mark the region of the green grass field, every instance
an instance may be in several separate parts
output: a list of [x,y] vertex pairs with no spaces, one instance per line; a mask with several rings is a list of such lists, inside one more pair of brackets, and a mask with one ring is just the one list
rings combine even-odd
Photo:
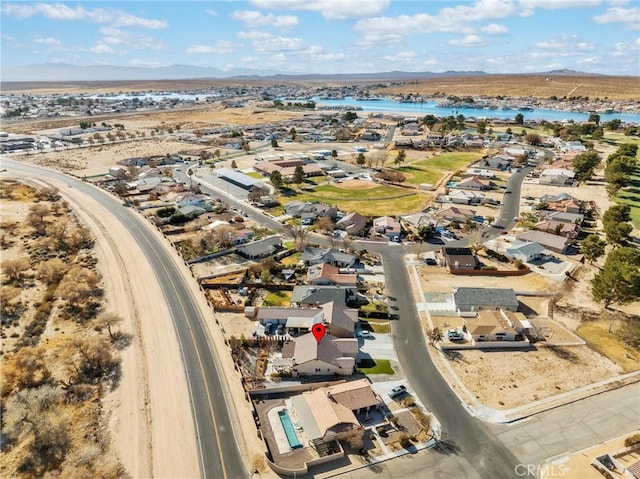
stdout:
[[393,374],[394,372],[389,360],[381,359],[363,359],[358,365],[358,372],[364,374]]
[[402,167],[399,170],[407,176],[406,183],[417,186],[422,183],[427,183],[435,185],[439,182],[438,181],[445,175],[440,171],[433,169],[415,166],[411,165]]
[[640,229],[640,167],[637,167],[633,175],[631,175],[631,180],[630,185],[623,190],[618,191],[615,200],[618,203],[629,205],[631,208],[630,214],[633,225],[636,229]]
[[447,171],[455,171],[480,159],[484,156],[484,152],[452,152],[448,153],[443,153],[428,159],[419,161],[411,164],[415,166],[436,168]]
[[317,186],[312,192],[298,192],[294,195],[277,198],[281,205],[293,200],[314,202],[319,201],[333,205],[343,211],[359,213],[368,216],[374,216],[391,215],[417,211],[423,209],[429,201],[428,196],[423,193],[412,193],[400,188],[389,186],[376,186],[375,188],[358,190],[342,188],[331,185]]
[[263,306],[282,306],[286,307],[290,305],[290,301],[292,293],[291,291],[269,291],[263,301]]

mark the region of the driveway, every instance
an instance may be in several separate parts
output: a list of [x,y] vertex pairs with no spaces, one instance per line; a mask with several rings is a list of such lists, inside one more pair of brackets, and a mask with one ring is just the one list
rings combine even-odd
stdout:
[[397,361],[397,355],[395,351],[393,341],[390,334],[384,333],[377,333],[373,332],[371,338],[358,338],[360,348],[360,352],[358,353],[358,357],[370,357],[374,359],[387,359]]

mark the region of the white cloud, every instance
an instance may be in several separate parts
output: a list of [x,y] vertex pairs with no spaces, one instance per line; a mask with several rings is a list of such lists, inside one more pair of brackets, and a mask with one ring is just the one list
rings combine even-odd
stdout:
[[550,40],[550,41],[539,42],[535,43],[535,46],[539,48],[548,49],[563,49],[567,47],[567,43],[554,40]]
[[599,58],[597,57],[586,57],[588,58],[581,59],[576,62],[579,64],[594,64],[599,62]]
[[626,57],[631,55],[635,55],[637,60],[637,56],[640,51],[640,37],[635,42],[631,43],[619,42],[615,44],[611,52],[611,56],[618,57]]
[[506,26],[493,23],[485,26],[481,28],[481,32],[488,34],[496,34],[494,35],[504,34],[508,32],[508,28]]
[[479,46],[484,44],[484,40],[480,36],[476,35],[466,35],[465,37],[458,39],[453,39],[448,42],[448,44],[456,46]]
[[228,41],[219,41],[212,45],[195,45],[189,46],[186,50],[187,53],[194,54],[225,54],[232,53],[236,50],[237,46]]
[[219,14],[215,11],[210,9],[205,10],[206,13],[213,16],[217,16]]
[[286,0],[250,0],[250,3],[260,8],[274,10],[306,10],[319,12],[326,18],[330,19],[343,20],[350,18],[355,18],[368,17],[379,14],[391,3],[390,0]]
[[367,48],[380,45],[385,46],[400,44],[403,40],[403,33],[397,32],[387,32],[383,33],[365,33],[355,41],[355,46],[363,48]]
[[32,41],[37,44],[54,45],[60,45],[60,41],[56,39],[51,37],[46,37],[48,38],[36,38]]
[[394,54],[385,56],[383,59],[388,62],[399,63],[403,63],[407,64],[413,62],[417,55],[414,51],[402,51]]
[[166,45],[162,42],[155,38],[140,34],[126,31],[110,26],[105,26],[98,29],[98,31],[104,36],[99,40],[103,43],[114,45],[126,45],[137,50],[148,50],[157,51],[166,49]]
[[100,43],[95,46],[90,48],[90,51],[96,54],[114,54],[116,51],[107,45],[103,43]]
[[254,50],[262,52],[290,52],[301,51],[307,48],[306,42],[300,38],[272,37],[274,38],[269,38],[262,41],[253,41]]
[[39,3],[30,4],[26,3],[24,4],[7,4],[3,5],[1,10],[4,15],[21,19],[30,18],[36,16],[41,15],[53,20],[70,21],[86,20],[97,23],[106,23],[118,26],[140,27],[152,29],[161,29],[166,28],[167,22],[163,20],[149,19],[136,16],[122,10],[101,8],[87,9],[81,6],[73,8],[60,3],[55,4]]
[[588,8],[600,5],[603,0],[520,0],[518,6],[525,11],[531,10],[538,8],[552,10],[583,8]]
[[257,40],[269,38],[273,36],[270,33],[256,30],[249,31],[239,31],[236,36],[241,39]]
[[[475,29],[468,25],[469,22],[483,21],[504,18],[520,13],[512,0],[479,0],[470,5],[458,5],[454,7],[446,7],[442,9],[435,15],[421,13],[413,15],[402,15],[395,17],[378,17],[360,20],[354,25],[355,30],[366,34],[381,33],[408,35],[412,33],[423,33],[445,32],[472,35]],[[500,29],[500,25],[494,25],[493,29]]]
[[608,9],[605,13],[593,17],[594,22],[598,24],[623,23],[628,24],[626,28],[633,29],[640,29],[640,7],[625,8],[621,7],[613,7]]
[[298,19],[296,16],[288,15],[281,15],[277,16],[270,13],[266,14],[256,11],[243,10],[233,12],[230,16],[234,19],[243,22],[248,26],[253,28],[258,27],[270,26],[283,29],[290,28],[298,24]]

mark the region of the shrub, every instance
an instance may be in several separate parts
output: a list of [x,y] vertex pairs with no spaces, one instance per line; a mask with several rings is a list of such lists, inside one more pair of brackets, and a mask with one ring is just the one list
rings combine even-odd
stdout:
[[633,446],[637,444],[640,444],[640,433],[636,433],[636,434],[626,438],[624,442],[625,447],[628,447]]

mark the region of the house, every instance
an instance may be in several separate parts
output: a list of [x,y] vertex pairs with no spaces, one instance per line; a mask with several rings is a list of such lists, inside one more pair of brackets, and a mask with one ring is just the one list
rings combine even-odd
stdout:
[[579,200],[566,193],[563,193],[555,195],[544,195],[539,198],[539,202],[542,204],[546,204],[546,209],[551,211],[573,213],[578,214],[582,212],[582,202]]
[[454,303],[458,312],[473,312],[488,309],[502,309],[516,312],[518,310],[519,302],[513,289],[499,288],[482,288],[462,287],[456,289],[453,294]]
[[575,177],[575,173],[571,170],[569,170],[558,168],[547,168],[540,173],[539,184],[556,185],[562,186],[572,184]]
[[400,237],[401,233],[401,226],[399,222],[394,218],[389,216],[384,216],[373,219],[373,228],[375,232],[382,235],[386,235],[389,239],[394,240]]
[[328,333],[334,336],[342,338],[353,338],[356,325],[358,322],[358,310],[349,308],[342,304],[333,301],[323,304],[321,307],[324,314],[324,320]]
[[515,158],[507,155],[498,155],[488,158],[484,158],[474,165],[476,167],[482,167],[480,168],[499,170],[503,171],[508,169]]
[[367,218],[357,212],[353,212],[345,216],[339,220],[335,224],[335,228],[337,229],[346,231],[348,235],[356,236],[360,235],[366,227],[367,223]]
[[286,214],[294,218],[302,218],[304,219],[308,218],[314,220],[320,217],[326,216],[334,220],[337,218],[337,208],[317,202],[309,203],[311,202],[303,202],[296,200],[288,202],[285,206],[285,214]]
[[354,338],[338,338],[327,333],[318,342],[312,333],[307,333],[285,342],[282,349],[282,359],[291,361],[278,363],[278,367],[289,366],[293,377],[306,376],[328,376],[333,375],[350,376],[355,372],[355,361],[358,351],[358,340]]
[[411,214],[403,215],[399,216],[400,220],[404,222],[409,225],[417,231],[420,227],[425,226],[432,226],[434,223],[434,221],[430,215],[424,212],[419,212]]
[[203,206],[209,203],[210,198],[204,195],[195,194],[188,192],[184,192],[186,193],[181,193],[174,197],[174,201],[177,208],[185,206]]
[[517,238],[524,241],[534,242],[538,243],[547,249],[554,252],[563,254],[566,253],[571,243],[571,239],[556,235],[540,231],[536,231],[534,230],[518,235]]
[[358,413],[366,415],[370,410],[383,404],[382,400],[372,387],[370,381],[366,378],[350,381],[305,392],[291,397],[290,402],[293,413],[306,436],[313,443],[324,442],[328,443],[335,440],[340,440],[353,434],[353,430],[361,430],[363,427],[357,417]]
[[574,223],[563,222],[552,219],[541,221],[534,225],[534,230],[547,232],[552,234],[574,239],[577,238],[581,230],[580,226]]
[[322,308],[305,308],[283,307],[266,307],[262,306],[257,308],[253,307],[249,308],[245,308],[245,315],[250,319],[258,321],[264,325],[269,324],[286,326],[287,331],[291,334],[305,334],[309,332],[314,324],[324,323],[324,317],[325,313]]
[[535,242],[528,242],[516,240],[505,250],[506,255],[516,260],[519,260],[523,262],[530,263],[534,261],[540,260],[552,255],[552,252],[548,250],[543,246]]
[[441,251],[443,258],[443,265],[449,268],[450,271],[459,270],[474,270],[477,265],[477,259],[470,248],[443,247]]
[[293,290],[291,299],[291,303],[300,306],[314,306],[334,302],[353,307],[357,307],[368,304],[367,298],[357,292],[356,287],[335,285],[296,285]]
[[551,220],[568,223],[572,223],[577,225],[581,225],[584,220],[584,215],[577,213],[571,213],[559,211],[545,210],[537,210],[537,215],[548,220]]
[[495,177],[495,175],[493,171],[487,169],[475,168],[468,168],[466,172],[467,177],[468,176],[479,176],[484,178],[491,179]]
[[519,337],[518,333],[502,310],[482,310],[477,312],[477,317],[465,318],[465,326],[475,342],[492,341],[514,341]]
[[486,190],[490,188],[491,184],[490,180],[477,175],[475,176],[467,177],[457,182],[455,187],[458,188],[463,189],[482,190]]
[[358,274],[352,270],[338,267],[327,263],[322,263],[309,266],[307,273],[307,283],[314,285],[332,285],[355,286],[358,281]]
[[117,179],[124,179],[128,176],[128,172],[126,169],[119,166],[115,166],[117,167],[112,167],[108,169],[108,174],[113,177]]
[[252,191],[256,189],[265,189],[265,185],[257,179],[235,170],[228,168],[221,168],[215,171],[218,177],[232,184],[248,191]]
[[333,248],[321,248],[307,247],[302,251],[301,259],[305,264],[310,265],[326,263],[342,268],[350,268],[357,263],[357,258],[353,255],[345,253]]
[[237,253],[242,256],[249,259],[257,259],[272,255],[278,251],[282,246],[282,241],[280,237],[276,235],[268,237],[253,242],[238,246],[237,249]]
[[187,206],[182,206],[177,209],[179,213],[183,214],[185,216],[194,218],[206,213],[208,210],[200,206],[186,205]]
[[461,222],[465,222],[476,216],[476,211],[474,210],[467,209],[455,207],[450,207],[437,211],[434,216],[445,219],[451,221]]
[[486,198],[484,194],[469,190],[458,190],[449,194],[448,196],[451,202],[459,204],[482,204]]

